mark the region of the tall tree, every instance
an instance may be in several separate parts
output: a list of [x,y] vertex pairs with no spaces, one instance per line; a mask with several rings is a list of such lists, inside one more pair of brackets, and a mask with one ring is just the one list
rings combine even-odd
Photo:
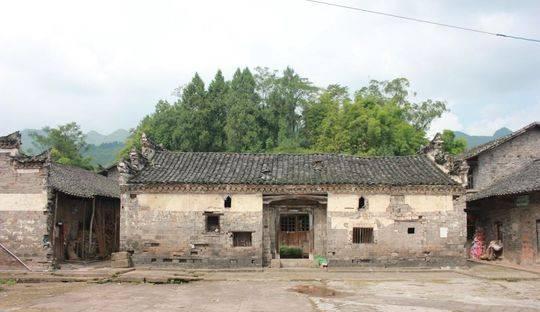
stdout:
[[172,133],[172,138],[174,149],[184,151],[206,151],[211,149],[212,141],[211,130],[207,127],[211,119],[211,110],[206,98],[207,94],[204,83],[200,76],[196,73],[190,83],[182,89],[181,98],[175,104],[176,114],[176,126]]
[[45,127],[41,130],[45,133],[42,135],[35,132],[31,134],[34,140],[39,144],[42,149],[50,149],[51,158],[58,163],[77,166],[87,169],[93,169],[91,162],[91,158],[82,156],[82,152],[87,148],[85,137],[78,124],[73,122],[63,125],[61,125],[56,128]]
[[225,127],[227,118],[227,114],[229,109],[227,99],[227,95],[229,87],[220,69],[218,71],[213,80],[209,85],[207,96],[207,98],[209,109],[209,118],[207,126],[210,130],[211,140],[209,151],[222,151],[226,150],[226,138]]
[[227,118],[225,129],[227,140],[227,146],[229,151],[259,151],[263,148],[263,143],[260,135],[262,131],[259,124],[260,117],[259,102],[259,98],[255,90],[256,85],[255,79],[247,67],[243,71],[237,70],[234,75],[230,85],[231,85],[230,91],[228,95],[228,105],[230,109]]
[[300,144],[299,134],[300,134],[302,115],[302,110],[306,105],[316,94],[317,88],[313,86],[309,80],[300,76],[291,68],[287,67],[282,73],[281,78],[273,75],[267,80],[273,84],[269,91],[266,103],[268,110],[266,116],[271,140],[276,147],[283,144],[289,145]]

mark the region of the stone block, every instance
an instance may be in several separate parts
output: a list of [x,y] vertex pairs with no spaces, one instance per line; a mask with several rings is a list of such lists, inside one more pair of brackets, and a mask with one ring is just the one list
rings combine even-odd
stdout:
[[125,251],[121,251],[121,252],[112,253],[111,255],[111,259],[112,261],[119,260],[123,260],[131,258],[129,252]]
[[111,261],[111,267],[114,268],[129,268],[133,266],[131,259],[120,259],[122,260],[117,260]]

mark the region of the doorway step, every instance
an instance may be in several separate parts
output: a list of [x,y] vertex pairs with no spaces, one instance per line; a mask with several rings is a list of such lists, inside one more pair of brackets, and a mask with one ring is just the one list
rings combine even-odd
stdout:
[[315,268],[316,266],[314,260],[306,259],[280,259],[280,267],[283,268],[295,268],[299,267],[308,268]]

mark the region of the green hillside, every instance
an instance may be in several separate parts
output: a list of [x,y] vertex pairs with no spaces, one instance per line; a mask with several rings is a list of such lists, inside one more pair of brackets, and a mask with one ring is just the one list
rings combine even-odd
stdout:
[[[91,131],[86,134],[86,141],[88,145],[87,150],[83,152],[83,156],[89,156],[93,159],[92,164],[106,167],[113,164],[119,151],[124,147],[126,140],[129,135],[128,131],[123,129],[119,129],[106,136],[95,131]],[[31,136],[31,133],[36,132],[39,134],[43,134],[43,130],[29,129],[25,129],[21,131],[22,149],[24,153],[31,155],[40,154],[43,150],[41,147],[37,145]]]
[[466,133],[459,131],[454,131],[456,138],[464,138],[467,142],[467,148],[469,149],[478,145],[480,145],[509,134],[513,132],[509,128],[503,127],[494,132],[495,133],[491,136],[482,136],[470,135]]

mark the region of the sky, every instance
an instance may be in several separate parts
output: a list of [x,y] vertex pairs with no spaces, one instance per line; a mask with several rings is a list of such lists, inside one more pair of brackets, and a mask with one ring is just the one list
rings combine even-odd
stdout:
[[[199,1],[8,1],[0,0],[0,135],[27,128],[38,128],[76,121],[84,131],[94,130],[106,134],[120,128],[131,129],[152,110],[159,99],[173,99],[174,89],[187,83],[197,71],[207,83],[220,68],[229,79],[236,68],[261,66],[281,70],[289,66],[321,88],[335,83],[350,87],[351,92],[364,86],[372,79],[387,80],[399,77],[409,78],[417,100],[430,99],[447,101],[450,111],[433,123],[430,134],[448,128],[478,135],[489,135],[503,126],[515,130],[540,118],[540,44],[455,30],[316,4],[301,0]],[[475,1],[387,0],[330,0],[336,3],[495,32],[540,39],[540,1]]]

